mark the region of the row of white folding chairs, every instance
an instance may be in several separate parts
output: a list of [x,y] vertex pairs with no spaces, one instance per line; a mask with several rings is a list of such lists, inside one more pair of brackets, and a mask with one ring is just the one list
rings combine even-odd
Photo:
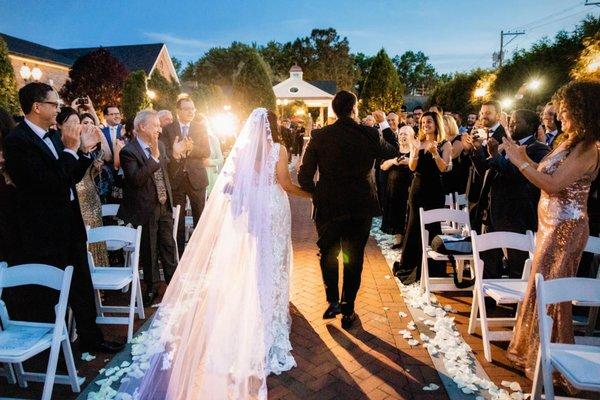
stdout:
[[[79,393],[85,378],[78,377],[65,322],[65,318],[73,270],[73,266],[68,266],[63,270],[52,266],[40,264],[27,264],[15,266],[8,268],[6,263],[0,263],[0,296],[3,288],[8,288],[26,285],[38,285],[48,287],[59,291],[58,302],[55,306],[55,319],[53,323],[28,322],[11,320],[4,303],[0,299],[0,318],[2,325],[0,332],[0,364],[5,364],[4,371],[9,383],[18,383],[22,388],[26,388],[29,382],[44,382],[41,400],[47,400],[51,399],[54,383],[70,385],[74,393]],[[23,362],[48,349],[50,353],[45,373],[36,373],[24,371]],[[61,348],[67,368],[67,375],[56,375],[56,371],[59,354]]]
[[[474,231],[470,230],[468,211],[445,208],[425,211],[421,208],[420,217],[422,244],[423,253],[420,285],[430,299],[430,292],[437,292],[467,290],[473,290],[473,297],[468,332],[473,335],[477,326],[481,327],[484,351],[484,355],[487,361],[492,362],[490,341],[510,340],[513,334],[511,330],[491,330],[490,327],[513,327],[516,321],[516,317],[502,318],[487,318],[484,297],[491,297],[499,304],[514,304],[518,307],[524,297],[531,269],[531,265],[535,246],[533,233],[529,231],[525,234],[521,234],[509,232],[495,232],[479,235]],[[456,287],[452,278],[429,277],[428,260],[448,261],[450,257],[433,251],[429,245],[429,234],[424,225],[444,221],[467,227],[471,233],[472,254],[455,255],[458,279],[462,279],[464,261],[469,260],[472,274],[475,278],[474,288],[460,289]],[[522,276],[518,279],[483,279],[484,264],[479,253],[493,249],[511,249],[529,252],[529,256],[525,263]],[[600,238],[590,237],[584,251],[600,255]],[[590,310],[587,325],[595,325],[598,308]]]

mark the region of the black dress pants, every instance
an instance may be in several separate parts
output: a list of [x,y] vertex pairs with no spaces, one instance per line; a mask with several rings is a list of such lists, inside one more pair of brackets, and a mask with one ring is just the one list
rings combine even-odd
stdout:
[[181,205],[181,209],[179,217],[179,221],[177,233],[177,244],[179,256],[181,257],[184,251],[185,245],[185,225],[186,203],[186,196],[190,199],[190,203],[193,219],[193,226],[196,227],[205,206],[206,194],[206,187],[196,189],[192,186],[186,173],[180,186],[172,191],[173,194],[174,206]]
[[[342,315],[351,315],[354,311],[355,298],[360,287],[364,256],[364,249],[369,236],[372,221],[372,217],[357,216],[359,217],[348,217],[325,222],[317,222],[316,226],[319,238],[317,242],[320,252],[320,265],[325,286],[327,301],[331,303],[341,302]],[[339,270],[338,257],[341,250],[343,261],[343,286],[340,302],[339,287]]]
[[144,280],[146,284],[147,290],[153,289],[160,281],[159,266],[159,257],[162,264],[165,280],[168,284],[174,273],[176,267],[175,262],[175,242],[173,238],[173,220],[172,211],[169,204],[156,204],[153,215],[149,221],[143,226],[142,230],[140,260],[144,273]]

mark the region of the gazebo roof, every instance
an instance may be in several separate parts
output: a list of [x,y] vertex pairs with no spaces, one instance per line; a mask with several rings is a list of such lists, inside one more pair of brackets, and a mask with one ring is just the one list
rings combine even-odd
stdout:
[[292,77],[274,86],[273,88],[276,98],[291,99],[310,99],[329,100],[333,98],[333,95],[301,79]]

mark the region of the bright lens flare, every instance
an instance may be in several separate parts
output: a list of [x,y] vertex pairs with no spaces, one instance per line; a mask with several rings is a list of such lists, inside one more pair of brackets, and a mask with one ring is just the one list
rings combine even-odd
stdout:
[[474,93],[476,97],[484,97],[487,93],[487,89],[482,87],[478,88],[476,88]]
[[212,132],[216,133],[219,137],[236,136],[237,121],[234,114],[230,112],[225,112],[223,113],[219,113],[212,116],[209,121]]
[[593,73],[600,69],[600,54],[598,54],[590,61],[586,68],[587,72],[589,73]]
[[502,108],[509,108],[514,104],[514,100],[510,98],[506,98],[502,100],[501,103]]
[[536,90],[541,86],[541,82],[539,79],[535,79],[531,81],[530,81],[527,86],[529,88],[527,89]]
[[156,97],[156,92],[152,90],[147,90],[146,93],[148,97],[150,100],[154,100]]

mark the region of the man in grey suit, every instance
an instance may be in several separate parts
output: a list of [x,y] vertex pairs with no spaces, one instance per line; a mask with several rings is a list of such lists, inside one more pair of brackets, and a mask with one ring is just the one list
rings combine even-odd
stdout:
[[174,204],[167,168],[169,161],[169,155],[176,157],[185,151],[185,142],[179,142],[172,147],[172,154],[168,154],[163,143],[158,140],[161,131],[159,119],[155,111],[143,110],[136,115],[134,122],[136,137],[121,150],[121,163],[125,177],[123,201],[118,213],[118,217],[134,226],[142,226],[142,237],[140,259],[144,272],[144,280],[146,284],[144,302],[148,306],[156,296],[157,287],[160,279],[158,262],[159,256],[162,262],[165,280],[168,284],[175,271],[175,242],[173,238],[173,221],[172,208]]

